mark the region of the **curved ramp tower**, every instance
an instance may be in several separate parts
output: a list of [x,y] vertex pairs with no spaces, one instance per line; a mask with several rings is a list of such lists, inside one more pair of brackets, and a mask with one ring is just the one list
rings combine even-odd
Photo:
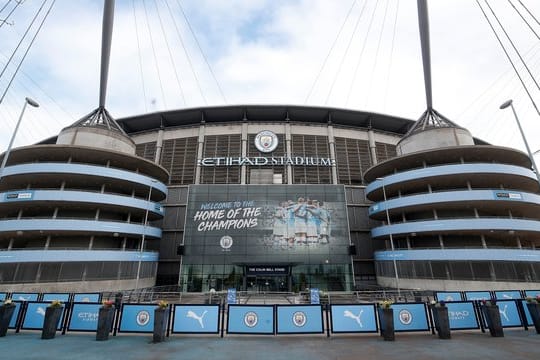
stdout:
[[431,97],[431,73],[429,55],[429,37],[426,0],[418,0],[419,19],[427,103],[427,110],[398,143],[396,149],[398,156],[378,164],[365,172],[365,179],[369,184],[366,190],[366,197],[375,202],[369,209],[370,218],[384,222],[371,230],[372,239],[385,243],[385,250],[374,252],[378,284],[398,288],[442,290],[537,289],[540,285],[537,280],[540,269],[540,209],[539,183],[531,167],[531,159],[525,154],[516,150],[497,146],[477,145],[468,131],[452,122],[433,109]]
[[59,133],[56,144],[21,147],[12,151],[0,183],[0,275],[0,291],[74,292],[109,291],[147,287],[155,285],[161,229],[150,222],[163,219],[163,210],[159,202],[166,199],[168,174],[162,167],[135,155],[135,145],[119,124],[110,116],[105,107],[107,76],[112,30],[114,1],[106,0],[104,12],[99,108]]

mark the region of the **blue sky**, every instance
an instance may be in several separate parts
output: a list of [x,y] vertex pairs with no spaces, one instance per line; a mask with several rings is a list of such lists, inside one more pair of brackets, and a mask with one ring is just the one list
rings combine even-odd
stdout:
[[[219,105],[225,103],[180,11],[181,4],[225,95],[227,104],[302,104],[356,109],[390,114],[415,119],[425,110],[425,103],[416,9],[416,1],[372,0],[228,0],[162,0],[117,0],[108,90],[107,108],[114,117],[178,108]],[[511,112],[498,110],[498,106],[509,98],[513,98],[532,150],[540,149],[540,118],[527,98],[475,1],[469,0],[430,0],[429,4],[431,35],[434,107],[441,113],[471,131],[473,135],[495,144],[525,149]],[[103,2],[87,0],[58,0],[0,108],[0,120],[5,131],[0,134],[0,148],[5,149],[26,95],[42,104],[39,109],[28,109],[15,144],[27,145],[56,134],[61,128],[74,122],[97,107],[102,12]],[[506,1],[491,1],[492,5],[536,77],[540,72],[540,42]],[[5,64],[42,0],[25,0],[8,20],[15,24],[0,27],[0,63]],[[521,1],[540,19],[540,3],[532,0]],[[0,81],[0,91],[4,89],[15,66],[10,66]],[[322,71],[321,67],[343,23],[343,29]],[[540,92],[531,87],[533,97],[540,102]],[[177,26],[189,56],[183,50],[176,28]],[[531,25],[540,35],[540,26],[531,20]],[[396,9],[397,17],[394,41],[392,45]],[[373,15],[373,22],[368,36],[368,27]],[[511,0],[522,11],[517,0]],[[0,0],[0,7],[8,1]],[[134,4],[137,23],[135,27]]]

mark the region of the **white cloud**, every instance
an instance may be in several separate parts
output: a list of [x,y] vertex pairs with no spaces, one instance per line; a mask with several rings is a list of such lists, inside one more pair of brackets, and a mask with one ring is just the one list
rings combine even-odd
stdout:
[[[332,43],[353,1],[300,0],[296,1],[246,0],[222,1],[214,0],[196,1],[181,2],[221,85],[229,103],[303,104]],[[496,144],[524,149],[511,112],[498,110],[498,105],[508,98],[513,98],[527,133],[540,131],[540,120],[520,86],[510,66],[475,2],[469,0],[429,1],[434,105],[442,114],[470,129],[473,135]],[[415,1],[400,1],[395,42],[392,50],[391,43],[396,2],[390,1],[386,20],[382,15],[388,2],[380,0],[357,73],[354,77],[375,1],[367,0],[366,8],[330,95],[328,95],[364,1],[358,0],[308,102],[308,105],[344,107],[385,113],[415,119],[425,110],[425,102]],[[97,107],[102,11],[102,1],[59,1],[22,68],[44,91],[23,76],[18,76],[6,102],[0,105],[0,117],[12,130],[25,96],[32,96],[42,104],[42,108],[30,110],[24,120],[18,145],[31,143],[55,134],[60,129]],[[146,100],[143,95],[132,2],[117,2],[109,79],[107,107],[113,116],[119,117],[152,111],[205,105],[166,6],[159,1],[160,16],[166,31],[162,33],[154,2],[146,1],[161,80],[160,86],[142,2],[136,2],[138,27]],[[524,55],[532,48],[527,57],[529,64],[537,77],[540,59],[539,42],[506,2],[490,2]],[[168,0],[180,30],[208,105],[222,104],[223,100],[181,15],[176,1]],[[25,2],[16,13],[16,26],[0,28],[0,52],[8,57],[38,3]],[[164,35],[169,42],[185,99],[185,106],[167,48]],[[540,5],[532,1],[523,1],[533,13],[540,14]],[[540,140],[531,136],[529,140],[534,151],[540,147]],[[6,147],[8,139],[5,132],[0,138],[0,145]],[[54,99],[59,106],[45,96],[44,92]],[[539,101],[537,90],[532,95]]]

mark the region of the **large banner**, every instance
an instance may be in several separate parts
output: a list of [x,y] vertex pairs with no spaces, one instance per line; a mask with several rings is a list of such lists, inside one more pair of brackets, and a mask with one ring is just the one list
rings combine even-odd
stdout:
[[277,312],[277,334],[293,334],[322,333],[324,332],[323,323],[322,307],[319,305],[277,305],[276,314]]
[[394,315],[394,328],[396,332],[415,331],[425,331],[429,330],[429,325],[426,306],[424,303],[396,303],[392,305]]
[[174,313],[172,331],[174,333],[198,333],[217,334],[219,331],[219,305],[178,305],[174,305]]
[[234,334],[251,334],[274,335],[274,305],[229,305],[228,308],[227,329],[227,333]]
[[519,313],[518,306],[516,300],[498,300],[497,303],[499,310],[501,321],[502,327],[519,327],[523,326],[521,318]]
[[[22,329],[36,330],[41,330],[43,327],[45,317],[46,309],[50,304],[47,302],[28,302],[26,312],[25,312],[22,324]],[[65,304],[62,304],[63,309],[61,318],[56,329],[61,331],[64,320],[64,318],[66,311]]]
[[475,310],[474,306],[473,301],[462,301],[458,302],[451,302],[447,303],[450,329],[454,330],[477,329],[479,328],[479,324],[477,316]]
[[97,327],[99,314],[99,310],[102,304],[98,303],[75,303],[72,308],[68,324],[68,331],[96,331]]
[[211,185],[190,185],[186,219],[184,264],[200,264],[202,254],[208,259],[207,263],[228,264],[250,261],[254,264],[267,264],[289,262],[305,262],[307,253],[310,257],[310,262],[324,263],[331,253],[333,263],[350,263],[348,251],[349,236],[344,187],[335,185]]
[[330,305],[331,317],[331,331],[334,333],[353,333],[374,332],[378,331],[377,323],[375,313],[375,304],[369,304],[361,305],[355,304],[350,304],[346,305]]
[[119,332],[149,333],[153,332],[154,320],[154,311],[156,308],[156,304],[123,304],[119,328]]

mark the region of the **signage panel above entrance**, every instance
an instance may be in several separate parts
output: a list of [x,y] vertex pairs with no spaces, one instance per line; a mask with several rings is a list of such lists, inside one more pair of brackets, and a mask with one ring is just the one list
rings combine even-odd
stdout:
[[262,265],[249,265],[245,267],[246,275],[250,276],[257,275],[277,276],[284,275],[288,275],[290,271],[290,266],[284,266]]

